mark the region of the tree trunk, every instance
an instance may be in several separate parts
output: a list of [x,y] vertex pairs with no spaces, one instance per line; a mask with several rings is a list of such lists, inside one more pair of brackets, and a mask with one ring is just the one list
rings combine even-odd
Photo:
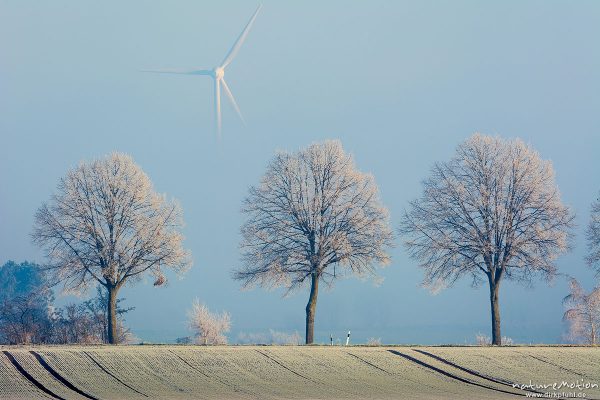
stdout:
[[492,345],[501,345],[501,322],[500,318],[499,297],[499,283],[497,282],[494,283],[490,282],[490,298],[491,310],[492,332]]
[[314,321],[315,317],[317,300],[318,290],[319,278],[318,274],[314,273],[311,276],[311,289],[309,299],[306,308],[306,344],[312,344],[314,340]]
[[108,293],[108,333],[108,344],[118,344],[117,325],[117,296],[118,288],[115,286],[107,287]]

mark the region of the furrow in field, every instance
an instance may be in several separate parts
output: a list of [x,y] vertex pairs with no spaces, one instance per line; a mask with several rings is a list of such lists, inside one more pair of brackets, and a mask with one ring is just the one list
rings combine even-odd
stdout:
[[[371,375],[360,375],[366,369],[354,359],[341,352],[333,352],[326,348],[315,348],[297,347],[293,348],[277,347],[266,347],[259,352],[266,356],[276,365],[303,379],[305,387],[318,398],[363,398],[374,392],[380,392],[373,381]],[[361,379],[352,379],[357,376],[361,376]]]
[[[455,348],[436,347],[427,349],[428,351],[412,349],[417,352],[428,356],[442,363],[474,376],[484,379],[490,382],[502,384],[516,390],[540,395],[556,392],[553,396],[565,392],[575,393],[563,386],[563,389],[552,390],[552,382],[564,382],[571,383],[583,379],[583,374],[575,378],[572,374],[577,371],[567,370],[569,377],[568,379],[562,371],[562,376],[552,374],[560,371],[560,365],[555,362],[549,364],[552,368],[540,363],[536,360],[537,356],[532,357],[531,352],[545,352],[556,357],[557,353],[556,349],[540,348],[498,348],[494,347],[484,348],[462,348],[460,352]],[[585,397],[591,400],[593,395],[597,393],[597,389],[585,390]],[[548,385],[546,389],[534,386],[522,387],[522,385]],[[502,378],[497,377],[502,370]],[[590,355],[589,350],[584,353]],[[592,383],[598,379],[591,379]],[[468,364],[470,368],[463,367]]]
[[200,374],[206,378],[211,380],[215,380],[225,387],[237,393],[253,396],[256,394],[248,391],[231,384],[227,382],[222,379],[217,375],[211,376],[187,360],[172,350],[169,350],[169,352],[186,365],[193,370]]
[[[506,369],[511,371],[514,375],[520,377],[517,381],[527,383],[533,374],[532,371],[536,371],[535,375],[544,377],[544,382],[536,382],[532,380],[536,383],[544,383],[548,381],[556,381],[564,379],[570,380],[579,378],[580,374],[575,373],[568,371],[562,370],[548,363],[543,363],[530,356],[533,355],[538,357],[542,354],[533,353],[529,351],[523,351],[523,349],[515,348],[507,352],[497,352],[498,354],[492,358],[498,360],[499,364],[506,366]],[[493,353],[487,354],[490,359]]]
[[[256,393],[256,397],[277,399],[284,398],[301,398],[302,396],[310,398],[323,398],[325,393],[331,396],[333,391],[296,374],[263,355],[258,353],[256,347],[233,347],[226,349],[208,349],[204,351],[198,351],[194,353],[199,362],[211,369],[210,365],[217,359],[228,367],[222,373],[222,377],[235,381],[239,386]],[[295,358],[296,351],[286,353],[288,357],[284,357],[283,363],[287,365],[291,358]],[[262,347],[261,351],[270,355],[266,348]],[[302,371],[300,374],[306,376]]]
[[584,377],[591,380],[600,381],[600,348],[596,347],[558,347],[550,350],[541,348],[531,348],[527,349],[526,353],[542,359],[553,365],[561,371],[560,374],[564,376],[566,372],[579,377]]
[[430,357],[443,363],[465,372],[471,375],[481,378],[490,382],[497,383],[514,389],[517,388],[526,392],[541,394],[546,393],[535,389],[518,388],[521,384],[508,380],[488,375],[472,369],[464,367],[455,363],[444,358],[423,350],[413,349],[412,350]]
[[549,365],[556,367],[561,370],[564,371],[572,373],[576,375],[584,376],[585,375],[581,373],[565,367],[548,360],[529,353],[529,357]]
[[[392,375],[388,376],[371,368],[368,369],[385,379],[381,384],[381,388],[376,392],[383,392],[391,398],[398,398],[401,394],[401,398],[424,399],[490,399],[499,397],[477,387],[465,385],[429,369],[423,368],[408,360],[400,358],[386,349],[378,348],[356,348],[352,350],[353,354],[359,354],[362,359],[387,371]],[[360,376],[362,377],[367,370],[362,370]]]
[[143,366],[148,373],[153,375],[157,381],[163,382],[167,386],[172,388],[171,390],[177,392],[183,397],[189,397],[189,393],[193,393],[197,392],[198,385],[197,384],[200,380],[197,374],[182,363],[166,350],[162,348],[156,348],[153,352],[145,351],[138,352],[133,355],[139,365]]
[[265,347],[263,351],[275,356],[287,366],[320,384],[316,395],[306,395],[305,398],[359,398],[446,399],[476,399],[494,398],[480,389],[458,384],[453,380],[417,366],[377,348],[355,348],[351,350],[352,355],[348,354],[347,347],[293,347],[288,349],[281,347]]
[[[425,347],[403,348],[316,346],[39,346],[0,348],[0,398],[13,400],[38,399],[68,400],[117,399],[147,400],[151,399],[264,400],[345,399],[460,400],[464,399],[493,400],[538,395],[507,386],[515,382],[521,384],[541,384],[579,381],[583,378],[592,383],[600,383],[600,349],[593,348],[495,347]],[[600,389],[585,390],[586,398],[600,399]],[[546,389],[532,387],[529,391]]]
[[348,352],[346,353],[349,354],[349,355],[372,367],[385,373],[389,375],[393,375],[393,374],[386,370],[364,359],[352,353]]
[[[65,400],[64,398],[56,394],[42,384],[26,371],[19,363],[9,351],[3,351],[4,356],[7,358],[17,372],[28,382],[35,388],[39,390],[39,393],[37,390],[33,391],[28,388],[23,387],[23,380],[18,377],[6,381],[6,386],[4,383],[4,378],[0,384],[0,394],[2,394],[2,398],[8,398],[15,399],[22,398],[26,399],[41,398],[48,398],[60,400]],[[3,360],[2,371],[6,365]]]
[[194,346],[179,346],[168,350],[171,358],[186,370],[182,374],[190,374],[196,378],[192,379],[194,386],[190,388],[204,398],[219,398],[238,399],[259,398],[260,386],[256,387],[256,380],[234,363],[228,349],[222,349],[227,353],[218,352],[212,352],[210,348],[204,348],[200,350]]
[[102,399],[108,398],[112,400],[142,400],[148,397],[142,393],[140,389],[136,388],[125,381],[125,377],[129,371],[125,370],[111,371],[98,360],[93,357],[92,352],[99,347],[86,346],[86,348],[62,348],[56,347],[42,348],[37,351],[43,358],[48,365],[67,380],[74,386],[84,391],[89,394]]
[[[170,374],[163,376],[157,370],[156,366],[157,362],[140,357],[140,354],[149,351],[145,348],[135,349],[125,347],[120,349],[116,348],[114,349],[107,347],[100,347],[91,349],[87,351],[92,357],[108,371],[117,376],[128,385],[154,398],[180,398],[191,397],[188,395],[184,395],[184,390],[172,382]],[[154,349],[153,353],[160,353],[160,349]],[[124,398],[132,397],[133,393],[128,392],[129,397]],[[155,356],[160,359],[158,354]],[[170,366],[168,362],[165,365]],[[181,376],[186,374],[178,374]]]
[[117,376],[111,372],[107,369],[101,364],[91,355],[87,352],[83,350],[83,354],[89,358],[92,362],[106,374],[122,385],[126,387],[132,391],[144,397],[149,397],[148,395],[144,393],[139,391],[133,387],[126,383]]
[[60,374],[46,362],[46,360],[38,353],[34,351],[29,352],[35,357],[42,367],[48,371],[54,378],[73,391],[86,398],[90,400],[100,400],[100,399],[85,392],[74,385]]
[[[464,347],[460,348],[442,347],[431,347],[424,350],[460,365],[468,365],[470,369],[474,370],[479,373],[509,382],[514,382],[520,385],[537,384],[544,384],[566,380],[571,381],[582,378],[582,376],[561,370],[548,364],[542,363],[530,357],[530,353],[537,356],[547,355],[555,364],[564,364],[556,348],[504,347]],[[590,396],[596,392],[589,390],[586,394]],[[598,380],[598,373],[596,372],[596,378],[591,380]],[[536,390],[545,391],[544,389],[535,388]],[[585,355],[591,355],[588,350]],[[593,377],[589,374],[588,379]]]
[[391,353],[404,358],[422,367],[427,368],[440,374],[448,377],[455,380],[466,384],[479,387],[485,389],[514,396],[526,396],[522,393],[517,393],[479,383],[470,379],[461,377],[418,359],[406,354],[400,352],[396,350],[387,350]]
[[434,385],[430,380],[430,372],[416,367],[406,362],[399,362],[395,359],[390,360],[387,352],[374,348],[358,348],[351,351],[331,351],[331,355],[338,355],[339,359],[334,357],[335,365],[346,366],[340,373],[347,376],[357,376],[356,386],[362,389],[363,396],[368,398],[373,393],[380,393],[381,397],[396,398],[400,396],[404,399],[420,399],[427,393],[426,398],[431,399],[438,399],[461,398],[457,389],[446,382],[441,382],[443,387]]
[[10,351],[15,359],[22,367],[26,371],[36,380],[59,397],[69,400],[90,400],[87,398],[70,389],[49,373],[27,349],[15,349]]
[[275,363],[290,372],[298,376],[311,382],[319,384],[315,381],[293,370],[274,358],[263,352],[259,350],[256,350],[257,352]]
[[[351,385],[340,385],[335,372],[330,369],[326,355],[322,354],[316,357],[317,362],[309,358],[300,348],[296,348],[293,352],[272,348],[266,348],[262,350],[255,349],[255,353],[260,354],[269,365],[275,368],[277,374],[285,376],[288,380],[290,375],[301,379],[299,386],[310,393],[317,398],[337,398],[341,396],[345,398],[352,398],[357,396],[356,391],[352,389]],[[316,349],[313,353],[317,352],[321,349]],[[312,368],[308,367],[310,364]]]

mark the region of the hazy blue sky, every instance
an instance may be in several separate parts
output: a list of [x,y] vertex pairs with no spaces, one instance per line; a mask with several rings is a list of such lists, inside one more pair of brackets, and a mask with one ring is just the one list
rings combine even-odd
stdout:
[[[128,325],[143,340],[168,341],[187,334],[185,313],[196,296],[215,309],[232,313],[234,341],[239,332],[263,332],[271,329],[303,332],[307,289],[282,300],[280,291],[243,291],[229,277],[239,258],[240,206],[249,186],[257,182],[276,149],[293,150],[319,140],[337,137],[354,156],[360,169],[374,173],[395,227],[406,204],[420,193],[420,183],[436,160],[448,160],[457,144],[476,131],[523,139],[553,161],[563,200],[577,212],[577,238],[573,252],[559,260],[560,269],[581,279],[588,289],[593,285],[593,273],[585,266],[583,234],[591,203],[600,188],[598,155],[600,148],[600,3],[592,1],[453,1],[419,2],[379,1],[266,1],[245,44],[225,75],[248,123],[244,129],[227,102],[223,106],[223,139],[216,141],[212,117],[212,83],[209,78],[144,74],[139,69],[167,67],[212,67],[221,61],[258,4],[251,1],[194,1],[134,2],[106,1],[37,2],[0,0],[0,264],[10,259],[43,262],[42,254],[29,240],[34,211],[51,195],[60,177],[80,161],[102,156],[114,150],[130,153],[152,179],[157,190],[179,199],[184,209],[186,245],[193,253],[194,265],[183,280],[171,279],[168,287],[156,289],[149,283],[124,288],[121,294],[137,309],[128,315]],[[327,341],[330,332],[341,338],[349,328],[358,342],[374,336],[393,343],[461,343],[473,341],[476,332],[490,333],[488,288],[471,289],[468,278],[434,297],[420,287],[422,273],[400,245],[392,251],[393,263],[380,274],[386,279],[381,287],[354,279],[340,281],[332,291],[321,290],[317,311],[315,341]],[[537,281],[532,289],[505,283],[501,293],[503,333],[520,342],[556,342],[563,333],[561,300],[568,288],[560,278],[552,286]]]

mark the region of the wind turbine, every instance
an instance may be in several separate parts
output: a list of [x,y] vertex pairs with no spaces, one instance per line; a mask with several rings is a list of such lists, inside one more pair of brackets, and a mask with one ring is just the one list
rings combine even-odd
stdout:
[[214,95],[215,117],[218,135],[221,136],[221,87],[224,89],[225,93],[242,122],[246,124],[238,105],[231,91],[224,78],[225,69],[234,59],[245,40],[262,6],[263,5],[259,5],[247,24],[221,63],[217,66],[210,70],[200,69],[171,69],[149,70],[143,70],[143,72],[161,73],[168,74],[197,75],[204,75],[212,77],[214,81]]

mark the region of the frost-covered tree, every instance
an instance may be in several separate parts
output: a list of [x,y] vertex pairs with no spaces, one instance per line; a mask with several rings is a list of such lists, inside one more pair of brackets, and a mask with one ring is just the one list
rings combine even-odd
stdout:
[[189,323],[189,327],[194,334],[196,344],[209,345],[216,345],[227,344],[227,338],[224,334],[230,331],[231,321],[230,314],[226,312],[219,314],[211,313],[209,309],[205,304],[201,303],[197,299],[192,303],[192,308],[188,313]]
[[117,342],[117,293],[127,283],[132,283],[149,274],[155,277],[155,285],[163,284],[165,280],[163,273],[167,268],[183,273],[190,265],[189,253],[182,248],[183,237],[179,231],[184,221],[178,204],[155,192],[149,178],[129,155],[114,153],[107,157],[88,163],[82,163],[60,180],[57,190],[50,202],[42,205],[36,213],[34,229],[32,235],[34,241],[46,250],[49,261],[48,269],[54,277],[56,283],[61,282],[65,291],[81,292],[91,285],[100,284],[106,288],[108,295],[108,341],[113,344]]
[[592,205],[590,221],[587,229],[586,236],[587,239],[589,252],[587,258],[588,264],[596,269],[599,275],[600,273],[600,195]]
[[423,194],[419,199],[412,201],[401,222],[400,230],[410,255],[419,262],[425,273],[424,284],[435,290],[451,285],[462,276],[471,276],[475,285],[484,280],[489,283],[492,327],[492,344],[501,345],[499,294],[501,281],[505,278],[529,283],[536,272],[550,279],[556,272],[555,259],[568,249],[573,215],[561,201],[551,162],[543,160],[539,154],[520,140],[509,140],[476,134],[457,147],[455,156],[448,162],[436,163],[432,169],[431,174],[423,183]]
[[582,342],[594,345],[598,342],[598,331],[600,328],[600,286],[595,288],[587,294],[576,279],[570,279],[570,294],[565,297],[563,302],[567,308],[564,314],[563,319],[569,323],[569,339],[575,342]]
[[242,208],[248,219],[242,227],[242,267],[233,275],[247,286],[257,284],[264,287],[286,287],[289,291],[307,284],[311,287],[306,310],[306,344],[312,343],[314,338],[314,323],[319,283],[322,279],[329,286],[337,278],[348,272],[362,276],[373,273],[375,264],[386,264],[390,261],[385,249],[392,245],[392,233],[389,226],[388,213],[379,200],[378,190],[372,175],[360,172],[355,166],[352,156],[345,153],[339,141],[328,141],[312,145],[295,153],[280,152],[272,160],[259,185],[251,188]]

